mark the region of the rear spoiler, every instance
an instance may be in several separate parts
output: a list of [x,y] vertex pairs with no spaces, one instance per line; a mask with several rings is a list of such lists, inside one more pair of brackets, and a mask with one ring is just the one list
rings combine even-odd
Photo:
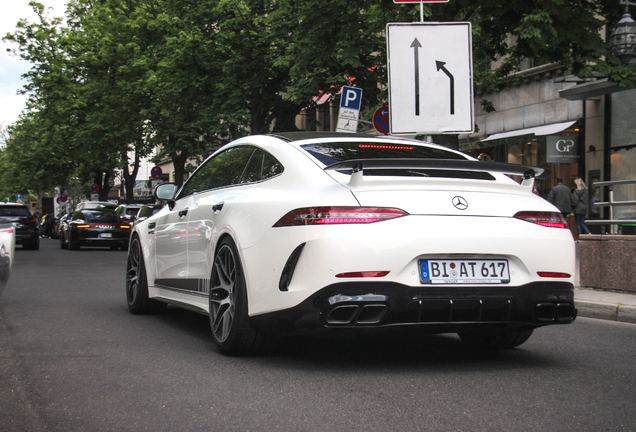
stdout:
[[352,169],[354,173],[367,169],[426,169],[492,172],[523,176],[524,180],[535,179],[543,179],[548,178],[552,174],[550,170],[546,168],[516,164],[496,162],[487,162],[457,159],[434,159],[412,158],[398,158],[392,159],[361,159],[349,160],[335,163],[324,168],[325,171]]

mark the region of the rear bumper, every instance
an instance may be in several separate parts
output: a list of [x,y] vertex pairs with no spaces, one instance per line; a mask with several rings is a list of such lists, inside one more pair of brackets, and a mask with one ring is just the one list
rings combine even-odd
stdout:
[[16,237],[16,244],[21,245],[30,245],[39,243],[39,231],[29,232],[23,233],[17,232]]
[[291,333],[311,329],[348,328],[379,328],[399,326],[417,326],[430,333],[451,333],[477,327],[496,327],[513,329],[532,328],[549,325],[572,323],[576,317],[574,302],[573,285],[568,282],[535,282],[521,286],[448,287],[432,288],[413,287],[391,282],[375,282],[369,283],[348,282],[334,284],[323,289],[294,308],[256,316],[252,318],[260,327],[269,328],[278,333]]

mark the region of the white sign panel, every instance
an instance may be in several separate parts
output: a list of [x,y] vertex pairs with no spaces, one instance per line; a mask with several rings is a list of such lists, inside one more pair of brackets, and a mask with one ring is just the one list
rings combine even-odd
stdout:
[[389,102],[392,134],[421,134],[466,133],[473,132],[474,122],[471,24],[467,22],[454,22],[452,23],[388,23],[387,28],[387,39],[389,82]]

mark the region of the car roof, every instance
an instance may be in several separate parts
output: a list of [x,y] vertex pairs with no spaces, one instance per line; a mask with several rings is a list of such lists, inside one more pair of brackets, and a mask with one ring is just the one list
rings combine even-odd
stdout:
[[25,207],[27,206],[21,203],[9,202],[0,202],[0,206],[1,205],[18,206]]

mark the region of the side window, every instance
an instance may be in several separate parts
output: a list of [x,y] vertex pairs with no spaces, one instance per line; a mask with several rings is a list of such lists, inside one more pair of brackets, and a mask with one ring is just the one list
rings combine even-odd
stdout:
[[186,183],[179,195],[178,199],[182,198],[194,192],[202,191],[238,184],[246,165],[254,151],[253,147],[234,147],[223,152],[210,159],[196,171]]
[[240,182],[243,183],[249,183],[264,180],[275,176],[283,172],[283,167],[277,160],[267,153],[261,150],[256,150],[252,156]]

